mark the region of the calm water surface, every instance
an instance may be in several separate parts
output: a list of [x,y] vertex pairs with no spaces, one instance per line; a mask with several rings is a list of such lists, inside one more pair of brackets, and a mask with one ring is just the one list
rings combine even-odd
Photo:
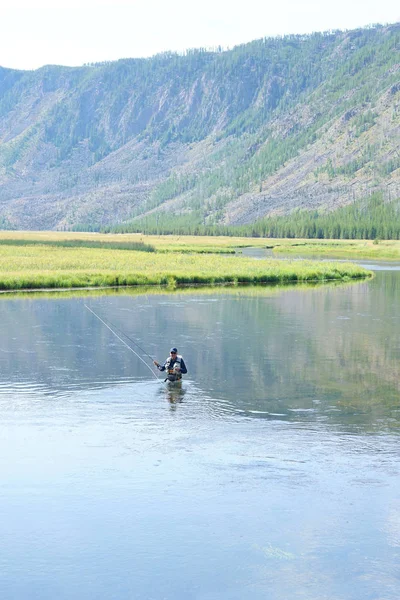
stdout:
[[[381,264],[373,281],[314,287],[269,287],[219,291],[134,296],[123,292],[98,297],[42,296],[4,297],[0,299],[0,474],[0,595],[1,599],[232,600],[397,600],[400,596],[400,489],[399,485],[400,367],[400,272]],[[167,357],[171,345],[178,345],[190,370],[181,389],[167,388],[85,308],[85,304],[125,332],[159,361]]]

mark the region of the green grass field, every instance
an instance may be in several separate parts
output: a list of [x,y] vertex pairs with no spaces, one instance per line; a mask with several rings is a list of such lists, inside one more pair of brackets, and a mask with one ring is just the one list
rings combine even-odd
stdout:
[[0,231],[0,245],[35,245],[40,244],[59,247],[85,247],[111,249],[141,250],[146,251],[191,253],[234,253],[236,249],[249,247],[270,248],[277,253],[286,253],[317,254],[336,257],[351,258],[400,259],[400,240],[384,240],[380,241],[364,240],[330,240],[251,238],[218,236],[187,236],[167,235],[161,236],[137,234],[108,234],[65,232],[49,232],[45,231],[33,232]]
[[[73,234],[46,232],[2,232],[0,236],[0,289],[4,290],[142,285],[166,285],[173,287],[177,285],[188,284],[253,283],[307,281],[323,281],[367,277],[370,273],[354,264],[290,260],[254,260],[250,258],[203,253],[204,248],[218,248],[220,252],[238,243],[241,239],[227,238],[198,238],[143,236],[114,236],[90,234]],[[151,246],[156,251],[126,250],[126,244],[132,242],[144,244],[146,250]],[[115,248],[118,243],[125,244],[124,249]],[[87,247],[83,244],[84,240],[90,242]],[[186,251],[177,252],[181,246]],[[93,246],[93,240],[101,244]],[[67,241],[67,245],[56,243]],[[74,240],[79,240],[78,244],[74,245]]]
[[61,232],[26,232],[4,231],[0,233],[0,245],[35,245],[39,244],[63,247],[97,247],[132,250],[141,249],[137,246],[142,246],[141,250],[162,252],[209,253],[235,253],[235,248],[253,246],[266,247],[265,240],[245,238],[192,236],[163,236],[135,234],[105,234]]
[[274,247],[274,253],[323,256],[343,258],[366,258],[380,260],[400,260],[400,241],[396,240],[384,240],[380,241],[364,240],[279,240],[279,244]]

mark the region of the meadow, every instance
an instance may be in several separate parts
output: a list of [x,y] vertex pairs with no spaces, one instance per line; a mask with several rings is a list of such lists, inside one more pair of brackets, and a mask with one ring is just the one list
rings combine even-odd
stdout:
[[274,253],[310,255],[344,258],[366,258],[380,260],[400,260],[400,240],[297,240],[292,240],[279,240],[279,244],[274,247]]
[[138,233],[114,234],[87,233],[52,231],[0,231],[0,246],[5,245],[21,246],[30,245],[40,245],[76,248],[80,247],[122,250],[140,250],[148,252],[156,251],[160,253],[171,252],[205,254],[233,254],[242,248],[270,248],[274,253],[293,254],[310,254],[336,257],[341,258],[370,258],[396,260],[400,260],[400,240],[332,240],[281,238],[210,236],[168,235],[146,235]]
[[[369,272],[354,264],[326,262],[268,259],[258,260],[237,256],[219,255],[241,240],[229,238],[187,238],[176,236],[99,236],[91,234],[32,232],[2,232],[0,238],[0,289],[4,290],[149,285],[167,285],[171,288],[183,284],[266,283],[282,283],[298,281],[322,281],[359,278],[369,276]],[[131,242],[142,244],[143,248],[128,251],[126,247],[119,249],[118,243],[126,244]],[[217,248],[217,254],[203,253],[209,243],[208,249]],[[266,240],[259,240],[258,246],[266,245]],[[246,245],[253,245],[252,240],[246,240]],[[79,244],[74,244],[74,240],[79,240]]]
[[108,234],[65,232],[26,232],[4,231],[0,233],[0,245],[35,245],[39,244],[62,247],[99,247],[126,250],[142,249],[146,251],[194,253],[235,253],[235,248],[255,246],[266,247],[265,240],[240,238],[220,237],[167,235],[163,236],[135,234]]
[[235,254],[239,249],[251,247],[271,249],[276,254],[298,254],[317,255],[342,258],[366,258],[388,260],[400,260],[400,240],[327,240],[311,239],[277,238],[214,236],[152,235],[136,234],[109,234],[66,232],[31,231],[27,232],[7,231],[0,231],[0,246],[7,245],[19,246],[32,245],[40,245],[76,248],[80,247],[127,250],[137,250],[160,253]]

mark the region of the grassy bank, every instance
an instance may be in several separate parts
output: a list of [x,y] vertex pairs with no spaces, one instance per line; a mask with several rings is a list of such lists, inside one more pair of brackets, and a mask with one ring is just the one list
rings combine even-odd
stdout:
[[80,247],[129,250],[138,250],[164,252],[207,253],[235,253],[235,248],[240,247],[257,246],[266,247],[266,240],[254,240],[242,238],[190,236],[163,236],[135,234],[104,234],[61,232],[29,232],[1,231],[0,236],[0,245],[43,245],[61,247]]
[[0,235],[0,245],[17,246],[33,246],[38,245],[45,246],[69,248],[90,248],[132,250],[146,252],[156,252],[155,247],[140,241],[118,241],[83,239],[34,239],[2,238]]
[[366,258],[380,260],[400,260],[400,241],[396,240],[384,240],[380,241],[362,240],[279,240],[274,248],[274,253],[322,256],[344,258]]
[[0,236],[0,246],[7,245],[21,246],[34,245],[44,245],[54,247],[79,248],[134,250],[140,250],[148,252],[167,253],[226,254],[235,253],[235,249],[248,247],[271,248],[276,253],[317,255],[344,258],[369,258],[387,260],[400,260],[400,241],[380,240],[324,240],[253,238],[214,236],[187,236],[167,235],[163,236],[135,234],[107,234],[64,232],[29,232],[1,231]]
[[168,285],[173,287],[182,284],[256,283],[302,281],[324,281],[336,279],[359,278],[369,276],[367,271],[353,264],[307,261],[256,260],[240,257],[196,254],[145,252],[98,248],[48,246],[44,245],[20,245],[16,246],[0,244],[0,289],[25,289],[144,285]]

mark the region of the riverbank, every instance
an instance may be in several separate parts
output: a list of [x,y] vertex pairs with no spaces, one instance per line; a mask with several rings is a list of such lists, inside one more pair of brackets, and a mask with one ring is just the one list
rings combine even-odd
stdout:
[[398,240],[336,240],[279,240],[273,249],[274,253],[280,254],[325,256],[335,258],[371,259],[380,260],[400,260],[400,241]]
[[355,264],[327,262],[267,259],[256,261],[250,258],[192,253],[127,250],[111,248],[58,246],[0,243],[0,289],[5,290],[37,289],[145,285],[166,285],[172,287],[184,284],[259,283],[281,283],[299,281],[320,281],[352,279],[370,277],[371,273]]
[[30,231],[21,232],[15,231],[0,231],[0,245],[25,246],[41,245],[50,247],[73,248],[83,247],[96,249],[135,250],[161,253],[234,254],[239,249],[252,247],[259,248],[267,248],[278,254],[299,254],[316,255],[336,258],[368,258],[380,260],[400,260],[400,240],[338,240],[254,238],[218,236],[195,236],[124,234],[107,234],[68,232]]

